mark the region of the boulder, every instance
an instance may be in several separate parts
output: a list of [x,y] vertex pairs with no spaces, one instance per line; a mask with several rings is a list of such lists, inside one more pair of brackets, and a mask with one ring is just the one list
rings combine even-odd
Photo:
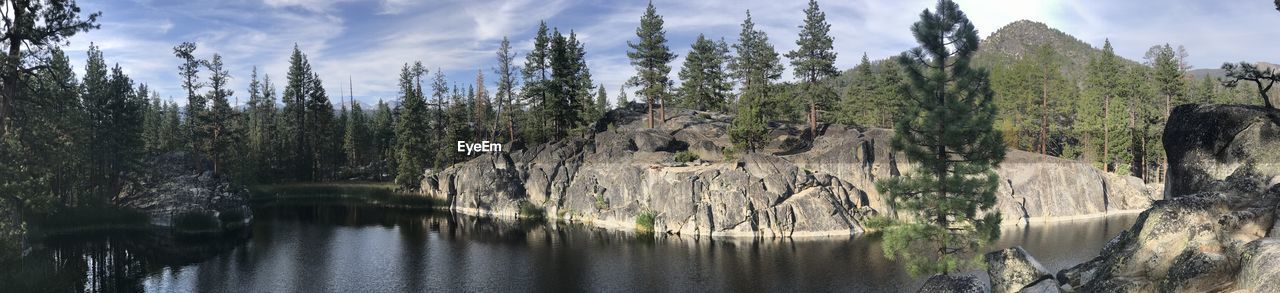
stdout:
[[[185,152],[171,152],[146,159],[138,174],[130,175],[137,180],[127,182],[113,201],[118,206],[141,210],[149,216],[153,224],[164,226],[172,226],[174,217],[186,214],[201,214],[220,219],[241,221],[237,223],[223,223],[223,225],[244,225],[253,218],[248,205],[249,194],[246,187],[232,183],[228,177],[210,172],[212,164],[205,158]],[[219,217],[222,213],[239,213],[238,219]]]
[[1259,106],[1233,105],[1207,105],[1187,104],[1175,108],[1169,118],[1163,137],[1169,166],[1165,197],[1178,197],[1218,188],[1213,186],[1215,182],[1220,182],[1244,169],[1265,178],[1256,182],[1262,190],[1280,183],[1280,150],[1280,127],[1280,111]]
[[638,151],[646,152],[667,151],[671,145],[673,140],[669,133],[656,129],[644,129],[642,130],[636,131],[632,137],[632,140]]
[[[1044,279],[1051,279],[1052,275],[1038,262],[1019,246],[1013,247],[985,254],[984,259],[987,265],[987,271],[990,277],[992,293],[1016,292],[1029,285]],[[1056,281],[1054,287],[1056,288]]]
[[1242,252],[1240,273],[1236,276],[1236,289],[1251,292],[1280,292],[1280,283],[1276,282],[1280,279],[1280,238],[1270,237],[1250,242]]
[[1017,291],[1019,293],[1055,293],[1063,291],[1059,283],[1055,280],[1051,278],[1047,278],[1031,284]]
[[918,291],[921,293],[981,293],[985,292],[980,283],[977,277],[970,275],[946,275],[938,274],[930,277]]

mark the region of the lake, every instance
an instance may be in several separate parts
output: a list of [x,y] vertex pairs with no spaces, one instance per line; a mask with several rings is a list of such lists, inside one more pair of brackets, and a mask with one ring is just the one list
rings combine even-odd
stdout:
[[[786,240],[714,239],[703,237],[663,237],[590,228],[582,225],[534,223],[485,219],[438,212],[390,210],[347,204],[316,202],[272,205],[255,207],[256,221],[251,227],[230,239],[185,239],[152,232],[118,232],[47,239],[18,263],[1,268],[0,287],[25,291],[267,292],[397,292],[410,291],[485,292],[530,291],[554,292],[699,291],[852,291],[856,292],[915,291],[924,278],[909,276],[899,265],[883,256],[878,241],[872,237],[835,237]],[[992,250],[1020,244],[1053,272],[1092,258],[1110,239],[1135,222],[1136,214],[1039,225],[1028,229],[1007,229]],[[985,281],[985,272],[973,271]]]

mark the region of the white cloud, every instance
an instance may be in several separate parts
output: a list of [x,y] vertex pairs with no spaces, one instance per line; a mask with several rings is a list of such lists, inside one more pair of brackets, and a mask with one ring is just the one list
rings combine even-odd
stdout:
[[[243,93],[251,67],[257,65],[261,74],[271,74],[278,85],[282,85],[289,55],[295,42],[306,54],[335,97],[350,76],[354,81],[356,94],[367,103],[395,96],[400,64],[421,60],[432,69],[443,68],[454,82],[471,83],[478,68],[489,75],[498,43],[504,35],[510,37],[521,64],[539,20],[547,20],[550,26],[576,31],[585,44],[594,79],[606,86],[611,97],[617,94],[617,87],[634,73],[625,56],[627,40],[632,40],[646,1],[540,0],[419,1],[405,0],[245,0],[176,2],[158,1],[83,3],[87,11],[103,10],[102,29],[74,37],[69,51],[77,67],[83,67],[83,52],[91,41],[102,47],[109,62],[121,64],[137,80],[149,83],[165,95],[177,95],[176,60],[170,49],[181,41],[198,41],[202,57],[218,51],[235,77],[237,93]],[[1280,26],[1280,19],[1269,2],[1229,4],[1188,1],[1007,1],[957,0],[984,36],[1017,19],[1035,19],[1096,45],[1109,37],[1121,55],[1138,60],[1150,45],[1166,43],[1185,45],[1191,54],[1191,63],[1198,67],[1215,67],[1225,61],[1276,59],[1268,48],[1280,47],[1280,31],[1263,29]],[[700,33],[735,43],[745,11],[750,9],[758,28],[766,32],[780,55],[794,48],[806,1],[753,0],[749,1],[716,0],[698,1],[658,0],[654,2],[665,21],[670,46],[680,57],[672,63],[674,79],[691,42]],[[854,66],[865,51],[871,58],[884,58],[915,46],[908,29],[921,10],[934,7],[935,1],[820,0],[832,28],[840,69]]]

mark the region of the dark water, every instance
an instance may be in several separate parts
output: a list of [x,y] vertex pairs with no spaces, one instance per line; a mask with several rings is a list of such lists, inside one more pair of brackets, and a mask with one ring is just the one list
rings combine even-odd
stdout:
[[[186,240],[146,233],[101,235],[49,240],[17,264],[0,268],[1,291],[297,292],[400,292],[404,291],[483,292],[531,291],[575,292],[580,291],[754,291],[849,292],[914,291],[922,282],[882,255],[878,241],[865,237],[844,237],[798,240],[734,240],[682,237],[654,237],[568,225],[521,223],[417,212],[390,211],[331,204],[306,204],[258,208],[249,240]],[[997,247],[1023,246],[1053,272],[1093,257],[1105,242],[1132,224],[1135,215],[1042,225],[1030,229],[1005,231]]]

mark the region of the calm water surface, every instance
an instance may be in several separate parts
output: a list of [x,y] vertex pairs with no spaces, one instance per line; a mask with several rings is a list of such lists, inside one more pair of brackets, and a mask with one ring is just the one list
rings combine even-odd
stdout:
[[[117,233],[48,240],[19,263],[2,269],[0,288],[34,291],[264,292],[392,292],[409,291],[484,292],[529,291],[575,292],[580,291],[752,291],[851,292],[915,291],[923,280],[909,276],[900,266],[882,256],[878,241],[869,237],[843,237],[796,240],[741,240],[682,237],[656,237],[577,226],[510,222],[436,213],[392,211],[335,204],[311,203],[256,208],[257,220],[240,240],[187,240],[146,233]],[[1021,245],[1053,272],[1092,258],[1104,243],[1134,222],[1136,214],[1007,230],[993,249]],[[976,272],[985,281],[986,273]]]

